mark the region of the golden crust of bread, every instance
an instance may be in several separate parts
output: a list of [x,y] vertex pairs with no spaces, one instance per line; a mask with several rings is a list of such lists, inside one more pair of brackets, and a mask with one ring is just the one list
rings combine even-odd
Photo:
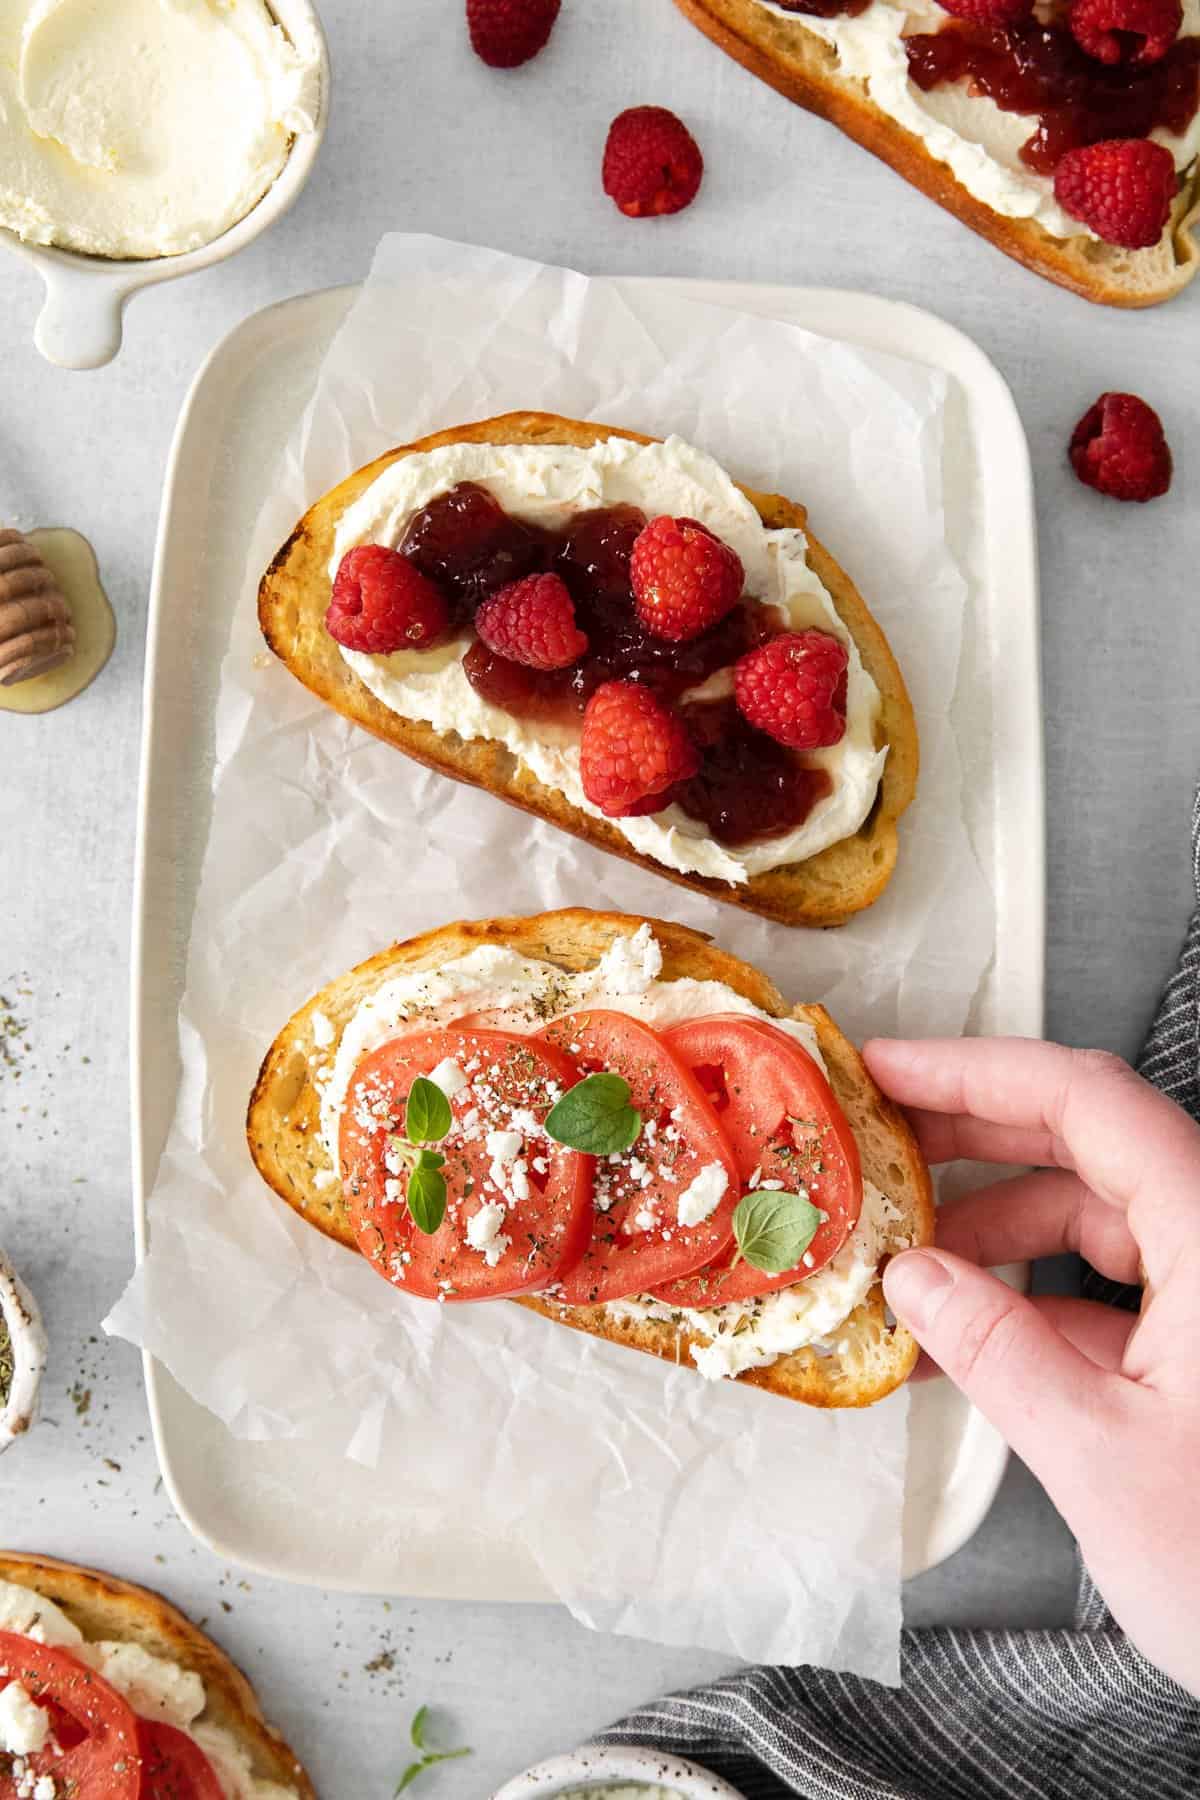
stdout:
[[565,444],[586,447],[616,435],[644,444],[653,441],[635,432],[538,413],[514,413],[430,435],[386,454],[349,477],[310,509],[274,558],[259,587],[259,621],[268,645],[306,687],[347,717],[425,765],[497,795],[583,839],[681,885],[790,925],[836,926],[877,899],[891,876],[897,853],[897,821],[914,797],[919,757],[916,724],[903,679],[885,637],[851,581],[808,530],[804,509],[783,497],[744,490],[769,528],[798,527],[807,532],[810,562],[830,594],[882,696],[879,741],[890,748],[875,808],[859,832],[809,859],[760,874],[741,885],[674,871],[635,850],[613,824],[590,816],[538,781],[502,745],[487,739],[465,740],[399,716],[376,699],[353,673],[323,626],[330,593],[329,567],[337,525],[344,511],[394,460],[456,442]]
[[1184,178],[1160,243],[1144,250],[1127,250],[1083,235],[1065,240],[1052,235],[1034,220],[1006,218],[973,196],[921,141],[870,100],[864,81],[841,73],[835,51],[804,24],[802,17],[773,13],[752,0],[674,0],[686,17],[726,52],[782,94],[835,125],[990,242],[1028,268],[1095,303],[1138,309],[1168,300],[1188,284],[1200,266],[1200,247],[1192,231],[1200,220],[1200,160],[1193,164]]
[[265,1720],[252,1686],[230,1658],[185,1616],[155,1592],[104,1573],[47,1556],[18,1552],[0,1552],[0,1579],[33,1590],[60,1607],[89,1641],[109,1639],[138,1644],[150,1653],[170,1660],[202,1677],[208,1702],[200,1719],[228,1730],[251,1758],[255,1777],[291,1788],[301,1800],[317,1800],[306,1771],[284,1741]]
[[[615,938],[632,935],[644,921],[638,917],[577,908],[534,916],[454,923],[390,947],[329,984],[290,1019],[266,1055],[250,1102],[246,1129],[252,1159],[269,1186],[311,1224],[338,1243],[357,1250],[347,1208],[320,1133],[320,1098],[313,1071],[333,1056],[346,1026],[362,1001],[398,972],[435,969],[483,944],[493,944],[574,972],[594,967]],[[859,1143],[865,1177],[888,1194],[900,1211],[896,1243],[929,1243],[933,1233],[933,1201],[928,1171],[905,1118],[877,1089],[857,1052],[821,1007],[789,1007],[774,985],[750,965],[721,950],[702,934],[665,921],[649,920],[663,955],[662,978],[721,981],[772,1017],[800,1017],[814,1025],[833,1087]],[[843,1335],[846,1351],[823,1356],[808,1348],[737,1379],[812,1405],[832,1407],[871,1405],[905,1380],[916,1360],[917,1346],[905,1329],[888,1321],[879,1281],[849,1320]],[[616,1321],[600,1307],[570,1308],[535,1297],[516,1302],[558,1323],[671,1360],[687,1363],[690,1340],[672,1323]],[[312,1028],[317,1012],[334,1028],[333,1045],[318,1048]]]

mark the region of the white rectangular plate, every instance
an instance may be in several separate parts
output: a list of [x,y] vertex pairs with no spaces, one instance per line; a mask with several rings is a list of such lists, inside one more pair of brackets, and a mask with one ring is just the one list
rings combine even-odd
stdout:
[[[246,548],[275,459],[309,396],[321,357],[354,297],[347,288],[288,301],[248,318],[219,345],[196,378],[180,419],[167,475],[156,554],[148,634],[132,975],[132,1108],[135,1223],[139,1258],[146,1251],[146,1202],[175,1107],[178,1083],[177,1014],[209,805],[218,674],[232,608],[242,596]],[[997,949],[970,1022],[974,1031],[1039,1034],[1042,1028],[1044,885],[1042,740],[1035,544],[1027,446],[1011,396],[1000,375],[972,342],[928,313],[866,294],[663,280],[659,289],[787,321],[857,346],[900,354],[949,373],[947,528],[971,588],[965,648],[973,707],[986,707],[990,723],[984,762],[967,772],[973,845],[995,893]],[[221,1556],[270,1575],[329,1588],[423,1596],[541,1601],[552,1597],[532,1564],[516,1548],[498,1571],[494,1550],[462,1528],[431,1549],[406,1542],[402,1504],[384,1477],[303,1442],[252,1443],[236,1439],[148,1356],[144,1365],[156,1447],[167,1490],[188,1528]],[[989,1425],[942,1382],[914,1392],[905,1521],[905,1573],[919,1574],[957,1550],[981,1523],[1001,1480],[1007,1452]],[[313,1519],[337,1518],[336,1532],[313,1533]]]

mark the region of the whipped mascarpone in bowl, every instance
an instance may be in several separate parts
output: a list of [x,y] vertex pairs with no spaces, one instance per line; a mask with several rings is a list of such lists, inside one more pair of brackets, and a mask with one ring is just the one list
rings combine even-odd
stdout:
[[[873,0],[856,16],[841,15],[827,19],[786,10],[773,0],[757,0],[758,4],[803,26],[835,49],[841,74],[863,81],[874,105],[923,142],[930,154],[945,165],[968,192],[1002,216],[1031,219],[1057,238],[1096,236],[1086,225],[1065,212],[1055,199],[1052,178],[1031,170],[1018,153],[1037,127],[1032,115],[1004,111],[988,96],[971,94],[965,81],[944,84],[925,94],[909,77],[904,37],[939,30],[951,16],[934,0]],[[1200,152],[1200,110],[1182,135],[1157,130],[1151,135],[1171,150],[1178,170],[1186,169]],[[1200,0],[1184,0],[1180,36],[1200,36]]]
[[26,241],[112,259],[138,260],[181,255],[210,244],[249,213],[278,179],[296,139],[314,133],[320,106],[321,51],[317,32],[296,26],[288,36],[264,0],[0,0],[0,223]]
[[[673,805],[654,815],[609,820],[635,849],[670,868],[739,884],[764,871],[806,858],[857,832],[874,805],[887,753],[875,744],[881,697],[827,591],[807,562],[805,534],[797,529],[767,530],[753,506],[713,458],[675,437],[647,445],[616,437],[585,449],[573,446],[453,444],[394,461],[347,510],[338,524],[330,580],[348,549],[363,543],[399,546],[411,517],[431,500],[463,480],[481,484],[512,516],[546,527],[560,526],[573,510],[633,503],[645,513],[695,517],[731,546],[743,561],[747,594],[773,610],[786,630],[817,628],[838,638],[849,651],[846,731],[838,745],[808,753],[808,761],[827,770],[834,785],[799,826],[778,836],[731,848],[710,837],[706,825]],[[468,636],[434,650],[377,655],[340,649],[345,661],[377,699],[403,717],[427,722],[442,732],[500,741],[545,785],[594,818],[604,815],[585,798],[580,775],[579,731],[521,719],[483,699],[471,685],[461,664],[471,641]],[[719,692],[720,672],[702,685],[705,698]]]

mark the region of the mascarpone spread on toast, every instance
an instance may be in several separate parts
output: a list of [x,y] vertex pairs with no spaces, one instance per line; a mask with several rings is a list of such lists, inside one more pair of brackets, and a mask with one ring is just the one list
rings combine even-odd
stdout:
[[[1055,199],[1052,178],[1032,170],[1018,154],[1037,126],[1031,115],[1004,111],[985,95],[973,95],[965,82],[948,83],[926,93],[910,80],[902,38],[919,32],[936,32],[951,16],[934,0],[873,0],[860,15],[825,18],[785,11],[772,0],[756,2],[812,32],[836,50],[841,74],[863,81],[874,105],[923,142],[930,154],[945,165],[968,192],[1000,215],[1033,220],[1055,238],[1095,237],[1090,228],[1064,211]],[[1200,111],[1180,136],[1158,129],[1151,135],[1172,151],[1178,170],[1188,168],[1200,151]],[[1183,0],[1182,36],[1200,34],[1200,0]]]

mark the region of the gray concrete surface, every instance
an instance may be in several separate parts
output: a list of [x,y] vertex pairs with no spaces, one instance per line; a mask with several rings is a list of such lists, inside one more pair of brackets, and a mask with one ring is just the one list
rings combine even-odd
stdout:
[[[1194,646],[1200,511],[1187,500],[1200,451],[1199,287],[1165,310],[1125,315],[1095,310],[1013,266],[853,145],[765,89],[703,41],[664,0],[567,1],[549,53],[516,76],[489,75],[463,52],[460,8],[432,0],[385,10],[324,0],[338,80],[325,154],[300,205],[269,237],[223,268],[134,302],[121,359],[95,375],[69,375],[43,364],[29,342],[39,283],[22,260],[0,254],[0,515],[18,524],[71,522],[95,543],[122,628],[115,662],[83,701],[42,721],[0,716],[0,988],[27,1027],[0,1057],[0,1236],[43,1297],[53,1342],[44,1425],[0,1466],[0,1521],[6,1541],[84,1558],[158,1584],[212,1627],[247,1668],[330,1797],[388,1795],[404,1762],[408,1717],[429,1701],[446,1733],[477,1752],[428,1781],[436,1800],[474,1800],[532,1758],[575,1742],[635,1701],[715,1672],[714,1658],[590,1636],[558,1611],[385,1602],[244,1582],[186,1537],[158,1486],[135,1353],[96,1334],[130,1267],[127,1027],[128,944],[143,630],[159,490],[178,405],[203,355],[247,312],[287,295],[360,277],[382,230],[426,229],[600,272],[668,273],[862,287],[927,306],[974,336],[1011,382],[1033,449],[1041,533],[1049,816],[1048,1031],[1063,1040],[1135,1050],[1182,934],[1189,902],[1186,820],[1200,753]],[[1065,1619],[1073,1586],[1069,1539],[1030,1476],[1014,1466],[987,1523],[963,1553],[911,1586],[912,1620],[1021,1625]],[[674,221],[622,220],[598,191],[599,154],[610,117],[642,100],[675,106],[701,139],[708,168],[700,201]],[[1181,476],[1169,498],[1143,510],[1107,503],[1076,485],[1063,452],[1072,423],[1102,389],[1140,391],[1164,413]]]

